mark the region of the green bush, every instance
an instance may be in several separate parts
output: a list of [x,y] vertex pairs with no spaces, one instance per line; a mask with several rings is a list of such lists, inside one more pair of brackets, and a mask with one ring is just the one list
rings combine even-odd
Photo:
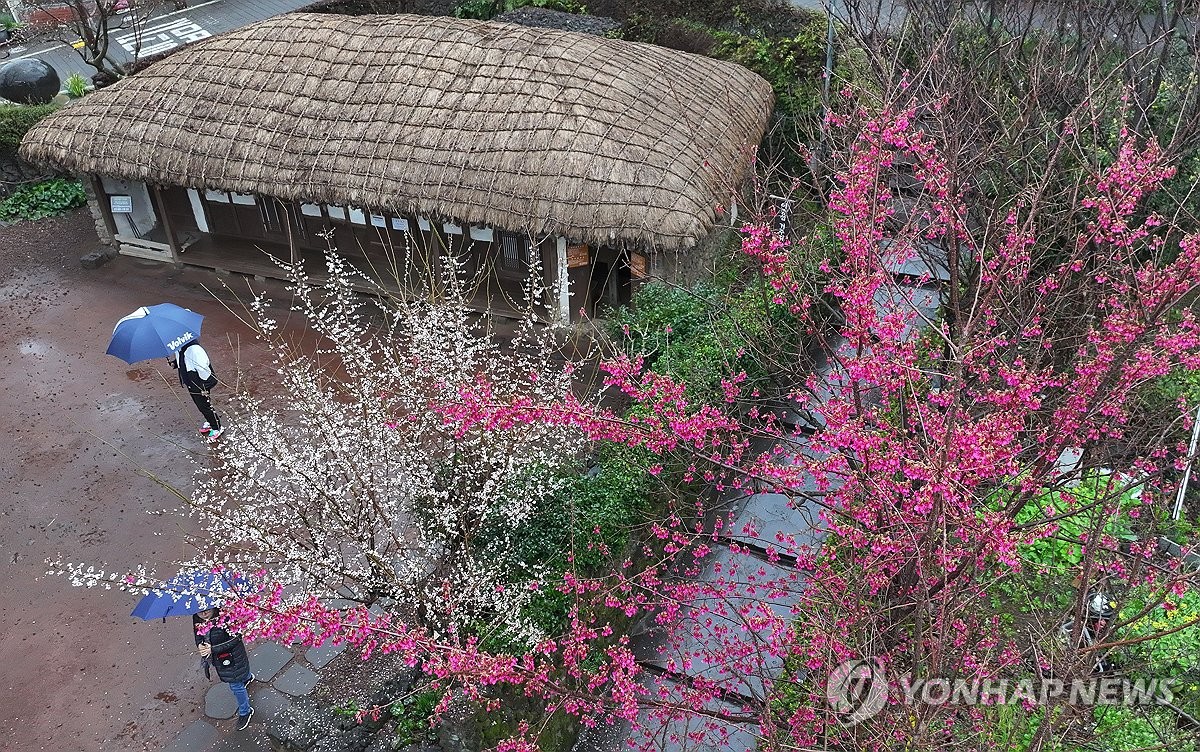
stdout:
[[689,399],[718,405],[726,403],[721,381],[744,371],[748,380],[741,385],[744,394],[756,389],[765,394],[770,387],[771,378],[764,354],[793,348],[787,337],[793,329],[793,317],[784,306],[774,304],[754,286],[738,292],[723,292],[714,285],[704,283],[688,290],[657,282],[649,282],[635,295],[631,306],[618,309],[610,319],[610,331],[630,354],[643,356],[647,368],[685,383]]
[[1195,732],[1177,728],[1175,715],[1165,710],[1149,710],[1119,706],[1099,706],[1092,710],[1096,722],[1095,733],[1097,744],[1090,745],[1090,749],[1106,752],[1132,752],[1136,750],[1160,749],[1175,752],[1197,752],[1197,742]]
[[46,181],[22,187],[0,203],[0,221],[28,220],[34,220],[56,215],[85,204],[86,196],[82,184],[76,180],[56,178]]
[[[1129,510],[1139,508],[1142,504],[1133,489],[1122,488],[1123,481],[1118,477],[1098,474],[1089,476],[1066,492],[1053,492],[1030,501],[1016,515],[1015,522],[1021,525],[1035,525],[1046,518],[1063,516],[1057,520],[1058,531],[1053,535],[1018,546],[1021,558],[1030,571],[1027,575],[1035,577],[1039,574],[1068,575],[1083,561],[1083,546],[1080,542],[1094,526],[1097,514],[1106,514],[1102,529],[1103,534],[1117,541],[1129,542],[1138,539],[1130,527]],[[1110,517],[1104,508],[1112,502],[1098,504],[1117,492],[1120,500]],[[1086,510],[1073,513],[1076,508]]]
[[16,153],[25,134],[38,122],[58,109],[60,105],[51,103],[42,105],[28,105],[8,104],[0,105],[0,156],[10,156]]
[[608,562],[601,549],[605,547],[621,557],[631,529],[645,511],[649,489],[649,457],[644,450],[605,444],[597,458],[597,465],[589,472],[578,476],[535,515],[522,535],[519,545],[519,558],[525,563],[550,565],[560,572],[570,566],[566,555],[571,554],[576,566],[593,574]]
[[454,13],[455,17],[489,20],[502,13],[525,7],[535,7],[571,13],[583,14],[587,12],[587,8],[576,0],[464,0],[456,6]]
[[393,704],[390,711],[391,717],[395,724],[395,738],[393,748],[401,748],[427,741],[432,741],[436,738],[430,726],[430,719],[442,695],[437,690],[427,690],[408,695]]
[[812,21],[793,37],[775,38],[763,35],[748,35],[722,31],[713,32],[717,42],[708,54],[712,57],[738,63],[760,75],[770,83],[775,93],[777,110],[782,117],[815,121],[820,116],[822,79],[825,64],[826,26],[823,18],[814,16]]

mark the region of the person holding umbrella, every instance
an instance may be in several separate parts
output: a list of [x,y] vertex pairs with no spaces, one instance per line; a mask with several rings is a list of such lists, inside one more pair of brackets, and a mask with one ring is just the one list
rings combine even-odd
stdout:
[[130,364],[165,356],[173,368],[178,370],[180,383],[186,388],[205,420],[200,430],[211,442],[223,433],[222,423],[212,407],[208,392],[218,383],[208,355],[198,342],[203,320],[202,315],[170,303],[163,303],[154,306],[142,307],[118,321],[106,352],[119,358]]
[[210,401],[209,392],[218,382],[212,368],[210,359],[207,353],[197,340],[194,339],[181,347],[177,353],[169,357],[168,361],[170,365],[178,370],[180,384],[186,388],[205,420],[199,431],[211,441],[216,440],[223,432],[222,424]]
[[130,615],[144,620],[191,615],[196,645],[203,659],[206,677],[211,678],[210,666],[215,668],[221,681],[229,685],[237,703],[239,731],[246,728],[255,712],[250,704],[247,687],[254,679],[248,655],[242,638],[213,623],[219,615],[218,605],[230,590],[247,584],[244,578],[227,572],[188,571],[179,574],[161,585],[152,587],[133,609]]
[[238,729],[243,730],[248,726],[255,711],[250,704],[247,686],[254,680],[247,652],[240,636],[232,635],[223,628],[212,624],[219,614],[219,608],[212,607],[193,615],[193,627],[199,652],[204,659],[206,676],[210,664],[214,667],[221,681],[228,684],[236,699],[238,708]]

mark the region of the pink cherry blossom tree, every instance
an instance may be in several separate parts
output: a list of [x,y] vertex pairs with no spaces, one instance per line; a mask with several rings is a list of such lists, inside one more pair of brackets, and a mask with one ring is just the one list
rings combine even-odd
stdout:
[[[299,308],[328,345],[313,356],[279,348],[280,379],[293,404],[240,397],[242,427],[185,497],[210,529],[195,564],[253,573],[262,587],[231,604],[225,618],[253,638],[350,643],[365,655],[396,652],[446,690],[446,699],[497,707],[509,691],[542,698],[547,713],[522,724],[500,750],[536,749],[540,721],[560,712],[587,728],[626,723],[641,748],[757,745],[771,749],[993,748],[1010,721],[988,705],[905,702],[899,677],[1003,678],[1090,677],[1099,660],[1195,627],[1200,614],[1159,629],[1152,618],[1194,594],[1194,576],[1177,559],[1160,555],[1155,526],[1185,453],[1162,424],[1136,414],[1141,388],[1175,368],[1200,368],[1200,331],[1187,303],[1200,274],[1200,237],[1143,206],[1174,169],[1159,143],[1122,128],[1110,153],[1076,153],[1081,177],[1048,199],[1040,182],[982,220],[971,210],[978,191],[933,126],[942,103],[897,96],[891,105],[848,104],[829,126],[844,143],[825,221],[836,242],[818,278],[800,272],[824,232],[791,243],[758,219],[743,228],[740,250],[775,305],[790,313],[815,355],[783,397],[766,404],[737,371],[723,381],[723,402],[693,404],[684,384],[655,371],[637,354],[619,354],[602,363],[601,397],[622,397],[630,411],[572,388],[573,368],[557,366],[543,333],[529,326],[513,347],[501,348],[453,302],[386,310],[378,323],[362,317],[346,285],[323,301],[301,283]],[[587,443],[637,447],[655,458],[645,470],[675,490],[642,539],[600,574],[572,567],[552,580],[513,561],[510,543]],[[846,661],[867,661],[893,679],[882,704],[864,718],[826,697]],[[1086,719],[1063,702],[1015,710],[1031,730],[1030,749],[1047,749]],[[556,635],[523,628],[519,616],[529,592],[556,588],[569,603],[567,627]],[[786,510],[770,529],[741,496],[779,493]],[[478,621],[493,618],[524,641],[489,648]],[[385,604],[382,613],[335,607],[326,600],[347,586],[352,597]],[[272,342],[277,332],[268,307],[255,303],[259,329]],[[914,188],[902,216],[892,182],[899,174]],[[1072,114],[1063,128],[1099,128],[1099,119]],[[1039,553],[1060,542],[1069,552],[1055,559]],[[108,577],[75,570],[81,581]]]

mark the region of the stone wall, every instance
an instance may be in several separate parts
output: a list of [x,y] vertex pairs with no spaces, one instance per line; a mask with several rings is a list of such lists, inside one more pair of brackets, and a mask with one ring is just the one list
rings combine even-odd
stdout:
[[82,176],[81,180],[87,199],[87,207],[95,223],[96,231],[99,240],[102,245],[115,248],[115,241],[101,212],[99,199],[94,190],[92,181],[86,176]]
[[0,154],[0,200],[6,197],[23,185],[40,181],[54,176],[56,172],[32,164],[18,158],[14,155],[6,155]]
[[718,259],[735,247],[739,239],[737,230],[726,226],[717,226],[694,247],[677,251],[662,251],[654,253],[651,258],[650,276],[683,287],[690,288],[703,281],[710,281],[714,278]]

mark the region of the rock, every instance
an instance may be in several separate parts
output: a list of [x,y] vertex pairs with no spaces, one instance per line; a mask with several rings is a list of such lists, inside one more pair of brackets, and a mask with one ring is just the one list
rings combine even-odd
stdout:
[[108,262],[112,257],[107,251],[97,250],[84,255],[80,258],[80,262],[83,268],[88,269],[96,269]]
[[57,73],[53,67],[38,58],[25,58],[11,61],[0,66],[0,97],[21,104],[42,104],[51,102],[60,90],[61,82]]

